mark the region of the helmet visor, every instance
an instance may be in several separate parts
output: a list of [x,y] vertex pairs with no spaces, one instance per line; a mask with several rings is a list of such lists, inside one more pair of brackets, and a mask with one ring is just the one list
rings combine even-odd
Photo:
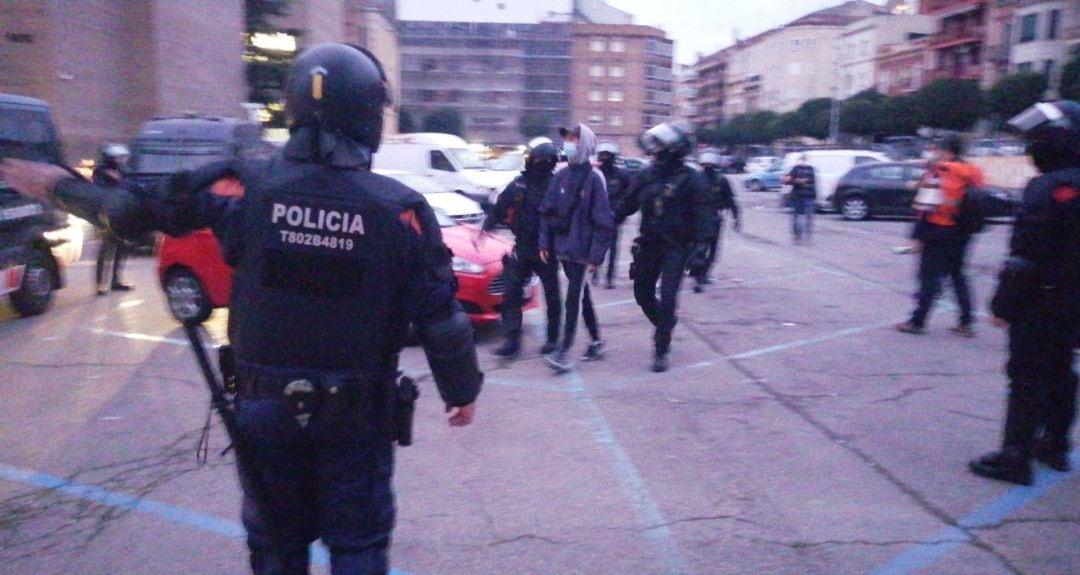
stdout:
[[707,164],[717,166],[719,166],[721,162],[720,156],[717,152],[713,151],[707,151],[700,154],[698,162],[703,165]]
[[678,141],[680,135],[673,127],[668,124],[660,124],[646,131],[639,139],[639,145],[647,154],[652,155]]
[[1066,116],[1055,106],[1049,103],[1037,103],[1026,110],[1008,120],[1008,124],[1021,132],[1026,133],[1045,125],[1059,126],[1068,128],[1073,126]]

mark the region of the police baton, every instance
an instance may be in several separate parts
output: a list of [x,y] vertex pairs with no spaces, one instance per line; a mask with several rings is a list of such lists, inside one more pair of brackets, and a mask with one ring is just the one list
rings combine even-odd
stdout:
[[280,532],[277,528],[276,518],[269,506],[269,493],[254,463],[249,449],[239,432],[233,402],[229,399],[224,386],[215,373],[205,348],[198,324],[185,322],[184,329],[209,389],[211,396],[211,406],[217,412],[223,423],[235,455],[239,478],[244,491],[251,494],[260,522],[266,529],[271,539],[275,541],[281,541]]

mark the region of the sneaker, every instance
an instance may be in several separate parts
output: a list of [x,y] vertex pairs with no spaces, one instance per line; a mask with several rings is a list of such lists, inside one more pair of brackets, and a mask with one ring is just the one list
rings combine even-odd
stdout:
[[507,340],[493,352],[496,356],[509,359],[517,356],[520,350],[520,345],[517,341]]
[[544,356],[545,361],[554,369],[558,372],[562,373],[572,369],[573,365],[565,351],[559,350],[550,353]]
[[1004,450],[987,454],[980,458],[969,463],[969,468],[971,472],[982,477],[1027,486],[1032,485],[1033,481],[1030,462],[1014,451]]
[[976,335],[973,329],[970,325],[963,324],[952,327],[949,331],[954,334],[963,337],[972,338],[976,336]]
[[667,371],[669,368],[669,361],[667,353],[655,353],[654,360],[652,368],[653,371],[658,373]]
[[898,332],[912,334],[923,334],[925,330],[923,326],[919,326],[914,324],[910,322],[905,322],[894,325],[894,327]]
[[545,356],[554,352],[558,350],[558,344],[554,341],[547,341],[542,347],[540,351],[541,355]]
[[606,343],[602,340],[593,340],[588,346],[581,359],[583,361],[592,361],[601,358],[606,351]]
[[111,291],[130,291],[134,289],[134,285],[129,283],[119,282],[113,282],[111,285]]
[[96,295],[101,296],[105,295],[110,292],[107,286],[103,284],[96,285]]
[[919,249],[913,246],[897,246],[892,248],[892,253],[899,255],[913,254],[921,252]]
[[616,288],[616,284],[614,280],[608,280],[606,283],[605,288],[609,290],[612,290]]

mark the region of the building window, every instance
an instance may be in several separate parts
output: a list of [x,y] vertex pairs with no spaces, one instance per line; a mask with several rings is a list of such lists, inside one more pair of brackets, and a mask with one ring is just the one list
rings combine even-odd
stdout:
[[616,78],[620,78],[625,77],[625,67],[621,65],[609,66],[608,73],[610,77]]
[[1055,9],[1050,12],[1047,39],[1050,40],[1058,39],[1060,22],[1060,10]]
[[589,47],[590,51],[595,52],[604,52],[606,49],[606,41],[602,38],[594,38],[590,40]]
[[607,100],[611,102],[622,102],[624,98],[623,92],[620,90],[612,90],[608,92]]
[[603,90],[589,90],[588,97],[589,102],[596,102],[603,101]]
[[616,40],[611,40],[609,48],[611,52],[615,52],[620,53],[625,52],[625,41],[614,39]]
[[1017,64],[1017,72],[1032,72],[1033,68],[1033,64],[1030,62],[1025,62]]
[[1022,43],[1036,40],[1037,14],[1030,14],[1022,17],[1020,23],[1020,35],[1019,42]]
[[611,126],[620,127],[623,125],[623,119],[621,115],[612,115],[608,117],[608,122]]
[[589,68],[589,75],[592,77],[603,77],[605,72],[605,66],[598,64],[592,64]]
[[604,120],[604,115],[597,113],[593,113],[588,116],[587,120],[588,124],[595,126],[601,125]]

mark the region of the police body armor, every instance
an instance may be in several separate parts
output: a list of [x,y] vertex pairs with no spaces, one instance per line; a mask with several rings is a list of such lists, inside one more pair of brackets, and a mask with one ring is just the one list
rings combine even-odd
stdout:
[[683,165],[673,173],[662,175],[650,170],[644,177],[640,197],[642,215],[641,230],[642,241],[649,242],[660,241],[672,246],[685,247],[694,241],[694,217],[690,197],[683,188],[687,185],[695,173],[693,169]]
[[541,215],[539,209],[540,204],[543,200],[552,177],[549,173],[543,177],[533,179],[528,175],[524,174],[517,177],[506,192],[512,194],[508,211],[509,227],[514,236],[515,242],[514,254],[519,258],[524,258],[534,256],[538,253],[538,245]]

